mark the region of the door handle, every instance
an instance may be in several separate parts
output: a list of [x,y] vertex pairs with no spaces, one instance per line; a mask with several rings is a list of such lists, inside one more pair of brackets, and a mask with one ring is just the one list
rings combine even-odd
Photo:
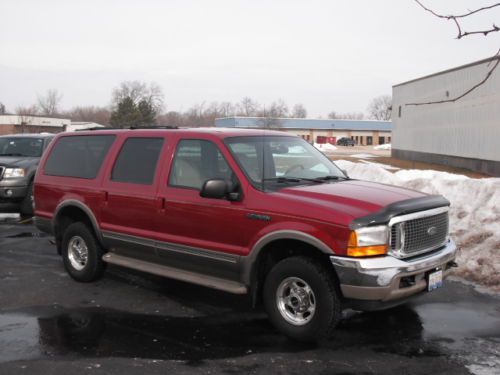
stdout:
[[163,197],[158,200],[160,200],[159,204],[160,208],[160,211],[163,212],[165,211],[166,203],[166,199]]
[[108,202],[109,197],[109,193],[106,191],[104,191],[104,202]]

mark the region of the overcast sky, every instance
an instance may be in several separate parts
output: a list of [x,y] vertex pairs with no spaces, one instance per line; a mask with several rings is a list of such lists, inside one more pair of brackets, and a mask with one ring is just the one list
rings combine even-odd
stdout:
[[[156,81],[163,89],[168,110],[185,110],[195,103],[217,101],[238,101],[247,95],[263,103],[282,98],[291,106],[295,103],[303,103],[309,111],[309,117],[324,116],[329,112],[365,111],[370,100],[377,95],[390,94],[394,84],[491,56],[500,48],[500,35],[470,37],[459,41],[455,39],[456,29],[451,21],[439,20],[423,10],[412,0],[307,1],[277,0],[157,0],[42,1],[0,0],[0,99],[11,112],[19,105],[34,104],[38,95],[53,87],[64,93],[62,107],[66,109],[79,105],[109,105],[112,88],[124,80]],[[462,11],[493,2],[474,0],[422,0],[425,4],[445,13]],[[467,25],[471,28],[484,27],[500,21],[500,10],[475,17]]]

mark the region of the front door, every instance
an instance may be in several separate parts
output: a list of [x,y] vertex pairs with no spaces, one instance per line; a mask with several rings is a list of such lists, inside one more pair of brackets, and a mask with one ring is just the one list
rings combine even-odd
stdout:
[[[246,217],[245,200],[243,193],[244,187],[218,146],[209,139],[179,139],[171,165],[160,185],[159,196],[162,208],[157,216],[157,251],[164,264],[202,272],[225,278],[236,279],[239,273],[239,256],[245,254],[250,238],[251,228]],[[233,192],[240,192],[241,201],[230,201],[226,199],[213,199],[200,197],[200,191],[205,181],[212,179],[225,179]]]

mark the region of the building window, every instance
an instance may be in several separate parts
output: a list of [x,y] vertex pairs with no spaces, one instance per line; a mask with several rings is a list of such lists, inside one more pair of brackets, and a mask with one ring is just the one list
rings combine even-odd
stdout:
[[388,143],[391,143],[391,138],[389,135],[388,139]]
[[384,136],[380,136],[379,139],[379,145],[384,144],[385,144],[385,138]]
[[371,136],[367,136],[367,145],[372,145],[373,143],[373,137]]
[[402,117],[401,116],[402,109],[400,105],[398,108],[398,117]]

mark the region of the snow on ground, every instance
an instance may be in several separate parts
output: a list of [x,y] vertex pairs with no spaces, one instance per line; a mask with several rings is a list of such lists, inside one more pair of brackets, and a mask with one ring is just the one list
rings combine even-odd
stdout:
[[329,143],[322,144],[314,143],[314,147],[325,153],[330,152],[337,150],[337,147]]
[[430,194],[440,194],[444,196],[451,202],[450,215],[450,230],[452,238],[456,241],[459,249],[457,260],[459,267],[454,271],[456,275],[500,291],[500,178],[473,179],[466,176],[430,170],[400,170],[392,172],[374,163],[354,163],[343,159],[335,162],[339,167],[348,171],[350,177],[358,179],[366,180],[395,185],[417,190]]
[[374,146],[373,149],[378,150],[391,150],[391,144],[381,144],[383,145]]

